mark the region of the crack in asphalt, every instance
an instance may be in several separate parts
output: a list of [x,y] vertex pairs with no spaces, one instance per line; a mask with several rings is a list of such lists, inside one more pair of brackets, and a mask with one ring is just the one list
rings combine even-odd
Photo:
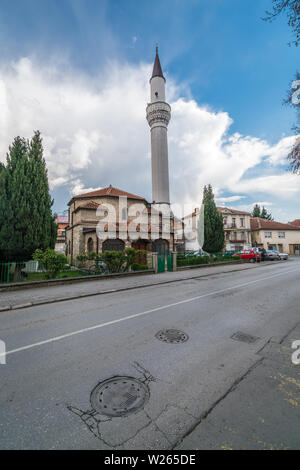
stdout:
[[220,398],[214,402],[210,408],[204,412],[193,426],[181,437],[176,442],[172,448],[172,451],[188,436],[210,415],[217,406],[220,403],[233,391],[234,391],[239,384],[265,359],[263,357],[250,366],[249,368],[244,374],[234,381],[234,382]]

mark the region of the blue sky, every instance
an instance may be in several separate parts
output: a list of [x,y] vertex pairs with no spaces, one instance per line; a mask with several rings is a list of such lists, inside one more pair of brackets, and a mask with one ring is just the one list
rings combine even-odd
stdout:
[[[119,173],[115,167],[113,174],[105,162],[105,148],[99,144],[104,135],[113,138],[114,128],[114,114],[127,116],[114,100],[110,104],[106,103],[107,94],[111,93],[109,73],[112,73],[115,93],[122,99],[122,88],[127,97],[135,83],[129,76],[137,80],[145,74],[145,84],[150,65],[153,61],[155,44],[158,43],[162,64],[168,80],[169,100],[174,102],[173,127],[178,132],[173,137],[170,126],[170,170],[174,170],[170,176],[174,200],[185,194],[184,201],[197,203],[201,197],[202,184],[213,182],[219,200],[240,196],[234,203],[223,202],[234,207],[245,207],[255,202],[266,202],[279,220],[289,220],[300,216],[297,201],[297,180],[289,180],[289,173],[281,156],[275,156],[267,150],[246,167],[243,162],[243,172],[231,184],[222,185],[220,177],[213,181],[204,181],[206,172],[198,161],[202,154],[192,156],[191,161],[195,171],[202,171],[204,176],[195,182],[193,195],[187,191],[188,181],[181,185],[176,174],[180,173],[180,149],[183,148],[182,161],[186,165],[186,152],[193,152],[190,143],[184,147],[189,129],[181,130],[178,126],[182,112],[189,113],[188,123],[194,114],[192,103],[206,110],[205,123],[217,116],[215,126],[222,128],[219,148],[209,148],[209,135],[204,144],[207,152],[211,152],[210,161],[221,146],[225,153],[230,143],[225,140],[239,133],[239,146],[245,146],[250,135],[252,147],[259,140],[274,150],[281,140],[292,135],[291,128],[295,118],[294,111],[281,104],[299,63],[299,49],[286,45],[292,37],[285,16],[270,24],[261,20],[266,9],[270,9],[271,0],[155,0],[150,2],[134,0],[0,0],[0,76],[6,89],[7,117],[12,113],[14,90],[18,87],[18,97],[38,100],[45,115],[47,104],[51,115],[49,96],[59,81],[65,85],[64,96],[68,95],[73,81],[76,89],[96,98],[104,97],[107,109],[111,108],[111,129],[96,112],[99,123],[85,128],[84,121],[77,120],[72,127],[68,121],[65,144],[62,135],[48,153],[50,175],[55,162],[55,152],[59,154],[62,178],[56,173],[53,188],[56,210],[63,211],[74,189],[87,189],[110,184],[151,197],[149,162],[150,141],[146,121],[141,124],[145,128],[143,138],[148,139],[131,145],[130,129],[122,137],[124,142],[110,149],[108,159],[122,148],[137,155],[129,158],[126,176],[123,163]],[[264,180],[259,184],[256,193],[249,189],[249,178],[274,177],[277,182],[282,173],[287,189],[294,188],[288,195],[264,190]],[[62,160],[68,149],[67,144],[75,134],[88,154],[83,162],[63,168]],[[37,113],[27,111],[26,120],[36,128],[41,128],[46,138],[45,144],[56,139],[58,131],[43,118],[39,121]],[[16,119],[12,122],[3,124],[2,137],[8,144],[14,134],[30,132],[24,124]],[[143,97],[142,88],[131,99],[140,100],[144,110],[148,96]],[[257,151],[251,147],[239,157],[247,158]],[[129,125],[136,126],[135,116],[129,114]],[[97,156],[101,164],[95,173],[95,163]],[[66,123],[59,123],[59,133]],[[172,151],[177,154],[172,165]],[[195,147],[195,153],[201,144],[200,140]],[[198,112],[199,126],[203,123]],[[267,179],[265,184],[270,186],[271,179]],[[77,106],[75,92],[73,106]],[[23,89],[24,73],[27,78]],[[85,107],[80,100],[78,107]],[[182,132],[182,139],[176,137]],[[207,178],[213,179],[208,172]]]

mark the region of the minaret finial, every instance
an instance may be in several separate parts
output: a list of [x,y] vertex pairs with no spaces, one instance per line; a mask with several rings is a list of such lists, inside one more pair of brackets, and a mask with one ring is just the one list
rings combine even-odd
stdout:
[[156,43],[156,54],[158,54],[158,43]]

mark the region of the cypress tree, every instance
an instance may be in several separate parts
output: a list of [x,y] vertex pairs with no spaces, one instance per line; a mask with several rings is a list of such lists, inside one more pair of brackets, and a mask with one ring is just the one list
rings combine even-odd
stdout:
[[46,167],[43,155],[42,139],[39,132],[35,132],[34,136],[30,142],[17,136],[9,148],[6,167],[0,168],[0,258],[13,261],[32,259],[33,252],[38,248],[54,248],[56,236],[56,225],[51,210],[53,202],[50,197]]
[[255,217],[261,217],[261,215],[260,206],[257,204],[255,204],[255,205],[252,212],[252,216]]
[[203,249],[209,253],[220,252],[224,247],[224,236],[223,219],[221,214],[217,209],[214,200],[214,196],[211,185],[209,185],[204,187],[203,197],[204,213],[204,242]]
[[30,175],[29,176],[29,183],[32,190],[30,196],[30,203],[32,218],[32,222],[28,227],[25,238],[25,244],[28,248],[31,254],[38,248],[44,249],[49,248],[54,248],[57,235],[57,227],[51,209],[54,201],[50,198],[46,164],[43,155],[43,150],[42,139],[39,131],[36,131],[28,146],[28,155]]

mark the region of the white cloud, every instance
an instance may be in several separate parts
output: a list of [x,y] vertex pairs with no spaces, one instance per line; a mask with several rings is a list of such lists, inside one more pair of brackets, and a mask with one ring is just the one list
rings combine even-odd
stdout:
[[[149,95],[149,77],[151,73],[151,65],[141,64],[137,66],[121,65],[113,61],[97,76],[91,77],[60,63],[41,64],[26,58],[17,62],[0,66],[0,159],[4,160],[9,145],[16,135],[30,137],[35,129],[41,130],[43,138],[51,188],[63,187],[71,195],[111,184],[151,198],[150,133],[145,117],[145,110]],[[169,127],[169,154],[171,193],[173,202],[191,203],[195,207],[201,205],[203,186],[211,182],[219,202],[233,202],[249,196],[253,198],[281,197],[290,200],[300,196],[299,177],[283,171],[280,168],[295,137],[283,137],[275,146],[254,136],[244,136],[238,133],[229,134],[233,119],[225,112],[217,112],[190,99],[182,99],[184,86],[178,85],[167,75],[167,98],[172,107],[172,117]],[[259,177],[249,176],[249,170],[255,170],[259,164]]]
[[237,196],[220,197],[215,198],[217,203],[222,203],[220,204],[231,202],[233,202],[246,198],[246,196],[242,196],[236,195]]

